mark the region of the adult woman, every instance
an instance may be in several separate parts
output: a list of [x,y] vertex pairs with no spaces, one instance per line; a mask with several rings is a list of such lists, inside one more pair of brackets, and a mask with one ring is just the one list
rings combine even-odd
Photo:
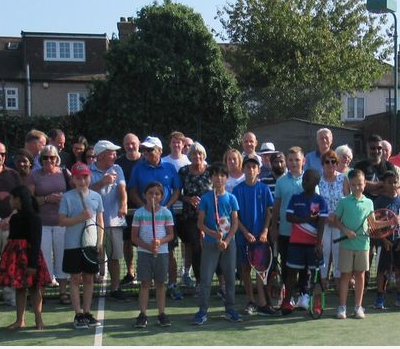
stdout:
[[348,147],[348,145],[341,145],[336,148],[335,151],[338,158],[338,162],[337,169],[338,172],[346,175],[351,170],[350,166],[350,162],[351,164],[353,158],[353,154],[351,148]]
[[30,175],[32,168],[34,164],[34,159],[32,155],[26,150],[22,148],[23,149],[20,149],[15,153],[13,161],[14,161],[14,165],[16,170],[19,174],[21,179],[21,183],[25,185],[27,184],[27,180]]
[[90,165],[96,161],[96,157],[94,151],[94,146],[88,146],[84,154],[84,162],[90,166]]
[[180,237],[185,245],[185,258],[190,258],[193,271],[197,285],[200,281],[201,242],[201,234],[197,227],[198,206],[200,202],[200,197],[206,192],[212,188],[210,176],[207,166],[205,162],[206,156],[206,152],[203,146],[199,142],[194,142],[188,152],[188,157],[192,164],[184,166],[178,171],[183,185],[181,199],[183,203],[183,235]]
[[223,157],[223,162],[227,165],[228,169],[229,176],[225,188],[228,192],[232,193],[233,188],[238,184],[243,181],[244,181],[245,177],[242,171],[242,166],[243,158],[239,151],[235,149],[228,149],[225,153]]
[[349,184],[346,176],[344,174],[337,172],[338,160],[336,152],[331,149],[322,154],[321,159],[323,170],[319,185],[320,194],[326,201],[328,205],[328,211],[329,215],[325,224],[323,236],[323,255],[325,263],[323,267],[321,267],[321,275],[323,283],[327,286],[328,281],[329,262],[332,254],[333,273],[335,285],[337,288],[340,276],[340,272],[338,268],[339,248],[339,244],[334,244],[333,240],[340,237],[340,231],[336,226],[334,220],[334,212],[340,199],[349,194]]
[[72,148],[71,159],[70,164],[67,166],[69,170],[76,162],[85,162],[85,152],[89,145],[87,139],[83,136],[82,135],[75,137],[72,141]]
[[65,227],[60,227],[59,224],[58,214],[59,206],[63,193],[66,192],[69,186],[69,180],[70,174],[68,170],[62,171],[59,167],[61,160],[58,154],[57,148],[51,145],[46,145],[41,152],[39,161],[43,168],[33,171],[27,182],[29,188],[38,201],[39,207],[39,214],[42,220],[43,227],[42,230],[42,239],[41,248],[47,264],[50,276],[53,278],[53,287],[59,283],[60,293],[60,302],[63,304],[70,304],[69,297],[66,292],[67,282],[67,274],[62,271],[62,264],[64,249],[64,243]]

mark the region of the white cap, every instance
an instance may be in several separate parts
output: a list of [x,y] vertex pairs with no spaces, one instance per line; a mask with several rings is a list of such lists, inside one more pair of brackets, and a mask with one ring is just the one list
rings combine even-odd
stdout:
[[273,143],[269,142],[264,142],[266,143],[262,143],[260,150],[258,153],[259,154],[270,154],[277,153],[277,152]]
[[95,155],[99,155],[101,153],[106,150],[111,150],[116,151],[114,150],[118,150],[122,147],[116,145],[109,141],[105,140],[101,140],[97,142],[94,147],[94,151]]
[[145,140],[145,141],[140,144],[141,147],[152,148],[153,148],[156,146],[162,149],[162,144],[159,138],[150,136],[148,136]]

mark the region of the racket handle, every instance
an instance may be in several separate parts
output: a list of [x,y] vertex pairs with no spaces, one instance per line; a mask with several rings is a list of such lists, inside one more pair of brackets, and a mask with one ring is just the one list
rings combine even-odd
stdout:
[[349,238],[345,235],[341,237],[333,240],[333,243],[337,243],[341,241],[343,241]]

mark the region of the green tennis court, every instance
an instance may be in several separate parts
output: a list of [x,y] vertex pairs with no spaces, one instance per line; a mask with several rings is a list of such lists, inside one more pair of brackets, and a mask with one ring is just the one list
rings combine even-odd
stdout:
[[[104,303],[104,327],[97,328],[97,336],[95,329],[83,330],[75,330],[72,325],[73,313],[70,306],[61,305],[55,297],[47,298],[44,305],[43,318],[46,326],[43,331],[33,330],[34,318],[28,307],[26,326],[23,330],[11,332],[4,328],[15,320],[15,309],[0,303],[0,345],[16,345],[20,346],[43,345],[59,346],[64,345],[79,345],[92,346],[96,344],[105,346],[118,345],[175,345],[247,345],[397,345],[400,341],[400,332],[394,329],[388,336],[387,323],[393,323],[394,328],[399,320],[400,309],[394,307],[396,291],[391,289],[387,296],[388,310],[376,310],[372,308],[376,292],[369,290],[365,296],[366,319],[356,320],[350,317],[346,320],[335,320],[337,296],[332,290],[327,293],[327,308],[320,320],[312,320],[306,311],[296,311],[291,315],[283,317],[262,317],[255,315],[244,317],[243,323],[230,323],[223,318],[223,304],[216,294],[215,289],[211,298],[211,306],[208,321],[202,326],[194,326],[190,324],[193,315],[197,310],[197,298],[187,291],[183,300],[175,301],[167,298],[167,311],[173,325],[168,328],[161,328],[157,325],[155,297],[151,297],[148,310],[149,323],[146,329],[134,329],[132,319],[138,315],[137,289],[131,291],[128,301],[124,302],[111,300],[110,298],[95,296],[92,307],[95,315],[100,301]],[[246,303],[242,288],[238,286],[237,309],[242,310]],[[348,313],[352,310],[353,296],[351,291],[348,303]]]

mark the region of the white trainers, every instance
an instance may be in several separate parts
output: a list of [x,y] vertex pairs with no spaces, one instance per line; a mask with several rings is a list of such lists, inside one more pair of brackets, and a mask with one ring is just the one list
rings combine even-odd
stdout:
[[337,312],[337,316],[336,314],[337,319],[345,319],[347,318],[346,311],[346,307],[344,306],[339,306]]
[[354,317],[357,319],[364,319],[365,317],[364,308],[362,306],[358,306],[354,308],[355,314],[354,312]]
[[298,299],[297,306],[299,308],[306,310],[308,310],[310,298],[308,294],[306,292],[305,294],[301,294]]

